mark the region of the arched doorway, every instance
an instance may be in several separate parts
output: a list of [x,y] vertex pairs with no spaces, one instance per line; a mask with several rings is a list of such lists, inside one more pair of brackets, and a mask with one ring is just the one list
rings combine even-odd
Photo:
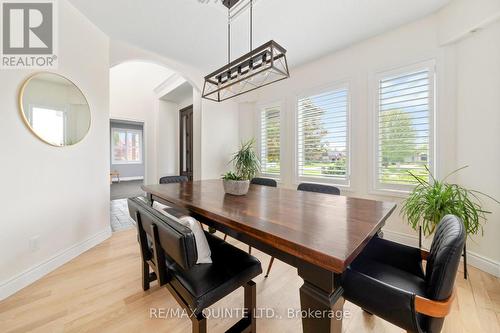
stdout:
[[[192,87],[190,83],[174,71],[154,62],[139,60],[131,60],[112,66],[110,71],[110,173],[112,177],[111,192],[111,223],[113,230],[122,230],[133,226],[132,222],[128,216],[126,198],[142,194],[141,185],[145,183],[150,184],[157,183],[160,176],[179,175],[181,171],[180,158],[181,143],[180,136],[180,110],[189,106],[193,107],[196,89]],[[196,127],[191,126],[191,131]]]

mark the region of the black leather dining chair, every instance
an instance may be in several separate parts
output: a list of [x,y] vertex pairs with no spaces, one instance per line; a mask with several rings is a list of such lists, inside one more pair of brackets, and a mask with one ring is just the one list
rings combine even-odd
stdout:
[[[164,176],[166,177],[161,177],[159,181],[160,184],[172,184],[179,183],[188,182],[189,180],[187,176]],[[177,217],[179,217],[185,215],[189,215],[188,211],[179,207],[175,207],[170,204],[170,207],[167,209],[168,213],[169,213]]]
[[239,288],[244,286],[244,303],[245,313],[243,318],[230,328],[229,332],[256,332],[256,287],[252,279],[262,273],[261,263],[256,258],[212,235],[205,232],[210,247],[212,264],[197,264],[197,251],[193,231],[152,208],[148,199],[141,197],[128,199],[130,215],[136,222],[138,232],[142,261],[143,289],[148,290],[151,282],[157,280],[159,285],[167,288],[177,301],[190,315],[193,333],[205,333],[207,329],[206,318],[203,311],[208,307]]
[[273,179],[268,178],[264,178],[256,177],[251,180],[251,184],[266,186],[271,187],[277,187],[277,181]]
[[[454,215],[447,215],[441,221],[436,230],[431,247],[429,252],[396,243],[376,237],[369,242],[362,252],[347,269],[342,278],[342,284],[345,299],[359,306],[369,313],[376,315],[410,332],[419,332],[433,333],[440,332],[444,321],[444,317],[449,313],[454,297],[454,284],[466,236],[465,230],[461,220]],[[422,265],[422,260],[426,260],[425,273]]]
[[189,180],[187,176],[166,176],[161,178],[160,177],[159,183],[162,184],[166,184],[177,183],[186,182]]
[[303,191],[320,193],[336,195],[340,195],[340,189],[334,186],[325,185],[310,183],[302,183],[298,185],[297,190],[299,191]]

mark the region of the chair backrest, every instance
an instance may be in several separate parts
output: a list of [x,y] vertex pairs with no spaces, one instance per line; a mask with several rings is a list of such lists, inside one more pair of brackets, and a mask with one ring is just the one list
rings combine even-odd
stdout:
[[159,182],[160,184],[164,184],[177,183],[186,182],[189,180],[187,176],[168,176],[160,178]]
[[[128,199],[129,212],[132,218],[136,221],[139,235],[139,239],[142,251],[146,250],[147,242],[145,235],[153,244],[156,251],[161,249],[165,255],[184,269],[189,269],[195,265],[197,261],[197,251],[195,239],[193,232],[188,228],[152,208],[147,199],[141,197]],[[163,261],[157,265],[164,265]]]
[[320,193],[336,195],[340,195],[340,189],[336,187],[332,186],[318,184],[310,183],[300,183],[297,189],[299,191],[303,191]]
[[435,300],[445,300],[451,296],[459,263],[466,239],[466,233],[462,220],[453,215],[446,215],[437,226],[426,265],[426,293],[428,298]]
[[276,180],[267,178],[262,178],[256,177],[251,180],[251,184],[266,186],[273,187],[277,187],[277,183]]

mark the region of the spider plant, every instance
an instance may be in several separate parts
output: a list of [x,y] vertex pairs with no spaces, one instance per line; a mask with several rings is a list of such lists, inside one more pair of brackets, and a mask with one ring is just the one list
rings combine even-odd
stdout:
[[418,230],[420,225],[425,236],[431,235],[442,218],[448,214],[453,214],[460,218],[463,222],[468,235],[481,233],[483,236],[483,228],[482,223],[486,221],[486,215],[492,213],[483,209],[481,203],[480,196],[488,198],[500,204],[500,202],[488,195],[478,191],[467,189],[457,184],[446,183],[445,179],[469,166],[465,166],[452,172],[441,180],[437,180],[432,174],[426,166],[426,168],[430,176],[429,181],[410,172],[409,173],[418,183],[409,196],[403,203],[401,213],[407,219],[409,224],[414,230]]
[[230,171],[228,172],[222,176],[223,181],[224,180],[228,180],[239,181],[243,180],[243,177],[242,177],[238,175],[233,172]]
[[245,180],[250,180],[256,176],[260,171],[260,163],[255,152],[254,145],[255,141],[256,140],[252,139],[247,142],[241,144],[240,148],[234,155],[230,162],[234,163],[235,170],[237,175],[242,177]]

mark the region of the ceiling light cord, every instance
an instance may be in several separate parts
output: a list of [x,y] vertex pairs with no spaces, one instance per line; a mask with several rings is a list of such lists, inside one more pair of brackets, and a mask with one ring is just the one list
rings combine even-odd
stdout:
[[[228,7],[228,21],[227,25],[228,29],[228,65],[231,61],[231,7]],[[250,40],[250,51],[254,50],[253,49],[253,0],[250,0]]]
[[231,61],[231,22],[230,9],[228,9],[228,65]]
[[254,50],[253,49],[253,0],[250,0],[250,51]]

